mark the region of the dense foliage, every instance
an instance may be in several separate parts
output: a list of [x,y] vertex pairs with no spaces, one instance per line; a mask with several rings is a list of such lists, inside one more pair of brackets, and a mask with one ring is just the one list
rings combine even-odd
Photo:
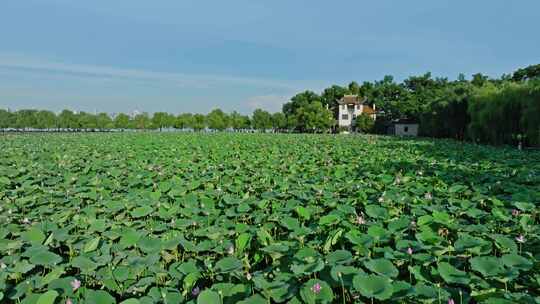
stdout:
[[160,133],[4,135],[0,138],[0,272],[0,301],[8,303],[117,303],[311,303],[538,303],[540,299],[540,228],[538,206],[540,202],[540,154],[440,140],[400,140],[395,138],[370,136]]
[[468,81],[463,74],[453,81],[443,78],[433,78],[430,73],[418,76],[412,76],[399,83],[391,76],[386,76],[380,81],[357,83],[353,81],[347,86],[332,85],[320,94],[310,91],[300,92],[283,105],[282,112],[273,114],[257,108],[250,117],[234,112],[228,114],[217,108],[206,115],[185,113],[174,115],[162,112],[153,113],[152,118],[147,112],[129,116],[122,114],[115,115],[113,120],[106,114],[75,113],[65,110],[57,115],[49,111],[21,110],[14,112],[0,110],[0,128],[37,129],[102,130],[115,129],[160,129],[167,128],[190,129],[198,131],[205,129],[220,130],[226,129],[313,133],[337,131],[338,100],[348,93],[366,97],[369,104],[376,105],[378,119],[373,123],[362,116],[355,120],[354,129],[366,133],[387,133],[392,120],[404,118],[418,122],[420,135],[438,138],[451,138],[498,145],[505,144],[516,146],[520,142],[525,146],[540,146],[540,64],[516,70],[512,75],[504,75],[499,79],[491,79],[481,74],[476,74]]

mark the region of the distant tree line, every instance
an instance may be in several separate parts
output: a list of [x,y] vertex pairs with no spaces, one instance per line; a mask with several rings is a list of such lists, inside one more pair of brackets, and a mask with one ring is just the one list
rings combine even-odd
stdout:
[[226,113],[219,109],[212,110],[208,115],[199,114],[183,113],[176,115],[164,112],[157,112],[152,115],[146,112],[133,115],[122,113],[111,115],[104,113],[94,114],[86,112],[76,112],[69,110],[64,110],[57,114],[51,111],[43,110],[31,110],[25,109],[13,112],[0,108],[0,129],[11,129],[23,131],[34,130],[59,131],[95,131],[122,130],[160,130],[172,128],[179,129],[190,129],[196,131],[207,129],[217,130],[221,131],[226,129],[241,130],[257,129],[262,130],[271,130],[276,125],[275,121],[281,117],[281,113],[272,114],[259,108],[254,112],[252,118],[246,115],[242,115],[238,112]]
[[42,130],[126,130],[130,129],[143,130],[153,129],[160,130],[171,128],[199,131],[208,129],[215,130],[258,130],[262,131],[318,133],[336,131],[336,120],[338,112],[338,101],[346,94],[358,95],[367,98],[369,104],[377,107],[377,118],[375,122],[367,116],[361,116],[356,119],[355,128],[363,132],[384,133],[393,120],[405,118],[416,121],[420,124],[419,132],[422,136],[457,139],[492,144],[516,144],[521,141],[524,145],[540,146],[540,65],[533,65],[494,79],[478,73],[469,80],[462,74],[455,81],[438,77],[434,79],[430,73],[410,77],[397,83],[392,76],[386,76],[380,81],[358,83],[353,81],[347,86],[332,85],[318,94],[308,90],[292,97],[290,101],[284,104],[281,112],[271,113],[258,108],[249,116],[236,112],[226,113],[216,108],[206,115],[186,113],[175,115],[163,112],[157,112],[153,114],[141,113],[131,116],[124,113],[111,116],[106,113],[95,114],[65,110],[58,114],[44,110],[31,110],[25,109],[14,112],[0,109],[0,129],[13,128],[19,130],[37,129]]

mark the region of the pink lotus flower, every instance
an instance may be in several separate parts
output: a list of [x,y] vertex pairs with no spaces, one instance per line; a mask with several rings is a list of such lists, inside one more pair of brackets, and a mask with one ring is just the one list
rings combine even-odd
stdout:
[[448,304],[455,304],[454,300],[451,298],[448,300]]
[[525,243],[526,241],[526,240],[523,235],[518,235],[520,236],[516,237],[516,241],[519,243]]
[[68,298],[65,303],[66,304],[73,304],[72,300]]
[[512,212],[512,216],[516,217],[520,215],[520,211],[516,209],[513,209]]
[[73,291],[75,291],[80,288],[81,284],[81,282],[79,280],[75,279],[74,280],[70,282],[71,288],[72,286]]
[[356,224],[361,225],[362,225],[366,224],[366,222],[363,216],[357,216],[356,219]]
[[413,254],[413,250],[410,246],[407,250],[407,252],[410,256],[411,255]]
[[191,293],[193,296],[197,296],[200,292],[200,288],[197,286],[193,288]]
[[315,283],[311,289],[315,294],[319,294],[320,293],[322,288],[320,284],[321,283]]

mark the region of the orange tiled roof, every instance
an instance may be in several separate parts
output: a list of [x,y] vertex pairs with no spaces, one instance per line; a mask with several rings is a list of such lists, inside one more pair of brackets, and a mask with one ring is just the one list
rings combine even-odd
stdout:
[[357,95],[344,95],[343,98],[338,101],[338,104],[361,104],[366,100],[361,98]]
[[375,110],[370,106],[366,105],[364,105],[363,108],[362,113],[368,114],[369,115],[376,114]]

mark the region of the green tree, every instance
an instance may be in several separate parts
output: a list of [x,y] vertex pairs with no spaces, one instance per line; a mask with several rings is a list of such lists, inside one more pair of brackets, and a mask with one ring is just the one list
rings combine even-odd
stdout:
[[512,76],[512,80],[517,81],[524,81],[533,79],[538,78],[540,78],[540,64],[535,64],[537,65],[531,65],[525,68],[522,68],[515,71]]
[[68,110],[64,110],[59,114],[58,119],[58,123],[60,128],[67,129],[74,129],[78,128],[78,122],[77,117],[72,111]]
[[288,116],[296,113],[299,108],[303,107],[308,104],[315,102],[320,102],[322,101],[321,97],[317,94],[311,91],[305,91],[292,97],[290,102],[284,104],[282,110],[283,113]]
[[96,125],[98,129],[103,130],[111,129],[114,127],[114,123],[110,116],[106,113],[99,113],[96,117]]
[[8,128],[13,127],[14,123],[13,124],[13,119],[14,115],[9,111],[8,110],[0,109],[0,129],[4,129]]
[[15,113],[15,127],[19,129],[22,129],[37,128],[38,123],[37,122],[37,110],[23,109],[16,112]]
[[130,118],[127,114],[121,113],[120,113],[116,115],[113,121],[114,128],[124,130],[129,128],[130,124]]
[[79,129],[80,128],[87,130],[92,130],[97,129],[97,116],[90,113],[85,112],[81,111],[77,116],[79,125]]
[[144,112],[136,115],[133,120],[134,127],[135,129],[144,130],[151,128],[151,125],[152,123],[148,113]]
[[52,129],[56,127],[57,127],[57,118],[55,114],[53,112],[45,110],[41,110],[36,113],[36,127],[39,129]]
[[377,106],[380,110],[384,111],[384,114],[387,119],[402,118],[405,114],[402,108],[403,103],[407,101],[408,97],[408,91],[401,85],[394,82],[393,77],[387,75],[380,81],[376,81],[373,85],[370,95],[368,99]]
[[330,110],[326,109],[321,102],[316,101],[305,105],[298,109],[297,110],[295,115],[297,123],[298,128],[303,132],[324,132],[329,130],[333,126],[334,122],[333,116]]
[[193,115],[190,113],[184,113],[180,114],[176,117],[174,125],[176,129],[183,129],[192,127],[193,123]]
[[471,82],[474,86],[481,87],[488,82],[489,77],[484,75],[480,73],[475,73],[477,74],[472,75],[473,77]]
[[206,128],[207,127],[205,115],[201,114],[194,114],[191,123],[191,128],[196,131],[200,131]]
[[348,86],[348,93],[351,94],[356,95],[360,95],[360,88],[359,84],[355,81],[352,81]]
[[206,118],[208,125],[209,128],[215,130],[222,131],[229,127],[229,119],[227,115],[220,109],[214,109],[208,114]]
[[250,125],[250,120],[248,116],[242,115],[239,113],[235,111],[234,111],[229,115],[231,127],[235,130],[248,129]]
[[286,116],[282,113],[281,112],[277,112],[272,115],[272,126],[274,130],[278,131],[282,131],[287,129],[287,120]]
[[162,131],[162,129],[167,127],[170,125],[168,125],[170,121],[169,116],[169,114],[165,112],[155,112],[151,119],[152,128],[156,128],[160,130],[158,131]]
[[373,132],[375,122],[373,118],[369,115],[365,114],[361,114],[356,118],[355,123],[355,128],[363,133],[369,133]]
[[272,128],[272,117],[270,113],[264,110],[260,109],[256,109],[253,113],[252,118],[252,124],[255,129],[263,131]]
[[[330,87],[325,89],[321,95],[321,100],[324,106],[328,106],[333,113],[334,117],[337,118],[339,109],[338,105],[338,101],[345,95],[349,93],[348,89],[337,85],[333,85]],[[314,97],[311,99],[316,100]]]

